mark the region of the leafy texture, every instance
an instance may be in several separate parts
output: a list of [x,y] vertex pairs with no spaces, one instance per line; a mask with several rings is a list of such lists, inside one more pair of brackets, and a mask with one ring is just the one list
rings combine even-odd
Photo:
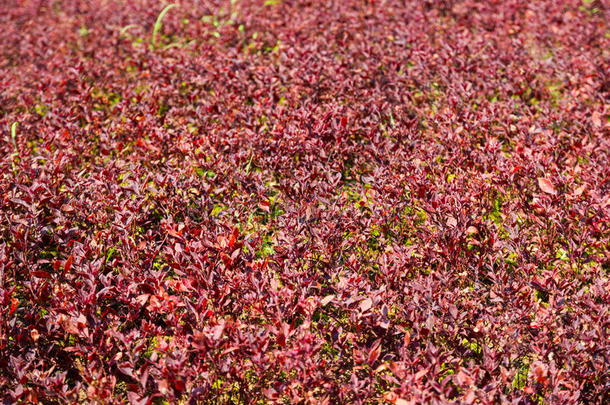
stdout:
[[184,0],[167,12],[166,3],[151,0],[0,1],[0,304],[0,396],[8,403],[365,403],[600,404],[609,402],[610,326],[610,185],[608,119],[610,8],[602,1],[559,0],[435,1]]

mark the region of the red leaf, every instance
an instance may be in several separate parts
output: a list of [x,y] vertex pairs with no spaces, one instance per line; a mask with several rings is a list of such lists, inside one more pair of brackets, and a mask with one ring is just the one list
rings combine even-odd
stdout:
[[73,260],[74,260],[73,255],[70,255],[66,261],[64,265],[64,270],[66,273],[69,272],[72,266]]
[[547,376],[548,374],[547,368],[545,364],[539,361],[537,361],[532,364],[531,370],[536,382],[540,383],[546,386],[549,382],[549,380]]
[[545,178],[541,177],[539,178],[538,179],[538,184],[542,191],[544,191],[544,192],[552,195],[556,195],[557,193],[554,186],[552,182]]
[[359,307],[361,312],[365,312],[369,310],[372,307],[373,303],[372,299],[371,298],[367,298],[360,303]]
[[52,278],[50,274],[48,272],[42,271],[32,271],[31,274],[32,275],[36,277],[51,279]]
[[471,235],[479,233],[477,228],[473,226],[469,226],[466,231],[467,234]]
[[271,388],[266,388],[268,389],[263,389],[263,393],[268,399],[273,400],[279,398],[279,395],[275,389]]
[[137,302],[142,306],[144,306],[150,297],[150,294],[143,294],[136,297],[136,302]]
[[130,391],[127,394],[129,402],[130,403],[136,405],[144,405],[148,403],[149,396],[144,397],[140,397],[137,393]]
[[17,308],[18,308],[19,302],[17,299],[13,298],[11,298],[11,305],[9,315],[12,315]]
[[229,240],[229,247],[232,249],[239,235],[239,229],[236,227],[234,228]]
[[428,372],[428,370],[426,369],[422,369],[416,373],[414,377],[416,381],[418,381],[424,377]]
[[586,189],[586,184],[583,184],[574,191],[573,195],[576,197],[577,197],[583,194],[583,193]]
[[475,401],[476,397],[474,392],[470,387],[466,392],[465,396],[464,397],[464,402],[467,404],[471,404]]
[[262,201],[259,205],[259,208],[264,211],[268,213],[270,212],[270,203],[268,200],[264,200],[266,201]]
[[325,297],[321,300],[321,306],[324,306],[332,302],[335,297],[336,296],[332,294]]
[[596,111],[592,115],[591,120],[594,126],[599,128],[602,124],[601,123],[601,118],[600,113]]
[[379,338],[373,345],[373,346],[369,352],[369,355],[368,364],[371,365],[378,359],[381,352],[381,341]]
[[131,366],[128,362],[124,362],[118,365],[117,366],[117,367],[122,373],[135,379],[136,379],[135,375],[133,374],[133,370]]
[[452,304],[449,307],[449,312],[454,319],[456,319],[458,315],[458,311],[456,306]]
[[183,240],[182,236],[178,233],[172,229],[171,228],[167,228],[167,233],[172,236],[180,240]]

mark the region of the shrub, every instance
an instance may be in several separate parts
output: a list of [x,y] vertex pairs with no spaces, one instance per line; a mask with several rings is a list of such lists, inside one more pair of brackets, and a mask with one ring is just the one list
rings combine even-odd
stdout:
[[5,1],[1,2],[0,125],[4,132],[0,146],[0,392],[7,402],[200,403],[606,403],[609,399],[609,226],[608,11],[600,1],[474,1],[181,1],[168,13],[167,3],[154,1]]

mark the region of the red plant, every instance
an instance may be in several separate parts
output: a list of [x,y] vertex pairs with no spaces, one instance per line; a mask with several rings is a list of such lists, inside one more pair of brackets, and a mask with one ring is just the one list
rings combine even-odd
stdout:
[[425,1],[183,0],[160,16],[167,3],[154,1],[7,0],[0,3],[0,129],[0,304],[0,395],[9,402],[270,403],[607,403],[610,399],[610,259],[609,12],[604,2],[575,0]]

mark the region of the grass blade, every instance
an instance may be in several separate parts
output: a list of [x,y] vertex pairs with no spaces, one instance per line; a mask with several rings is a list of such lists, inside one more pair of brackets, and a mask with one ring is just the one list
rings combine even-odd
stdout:
[[157,38],[158,34],[162,27],[162,21],[164,17],[167,13],[170,10],[175,7],[178,7],[178,4],[174,3],[165,7],[158,16],[154,25],[153,31],[151,39],[151,46],[153,50],[157,48]]

